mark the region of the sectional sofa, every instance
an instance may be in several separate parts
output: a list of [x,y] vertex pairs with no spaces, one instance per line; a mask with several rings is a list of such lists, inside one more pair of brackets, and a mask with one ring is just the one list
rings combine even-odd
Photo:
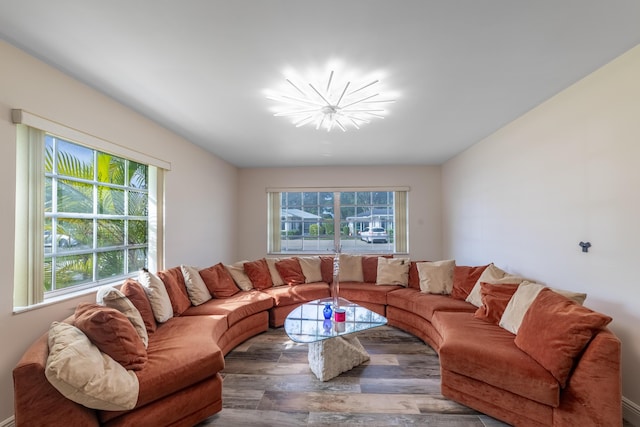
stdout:
[[[52,324],[50,329],[27,350],[13,371],[16,426],[192,426],[222,409],[222,376],[225,355],[239,343],[270,328],[281,327],[287,314],[304,302],[330,296],[334,273],[334,258],[329,256],[273,258],[239,262],[233,265],[218,264],[201,270],[183,265],[156,273],[142,272],[138,281],[129,279],[119,288],[100,289],[96,304],[80,304],[72,317]],[[455,261],[417,262],[406,259],[371,256],[341,255],[338,285],[340,296],[386,316],[389,324],[418,336],[437,351],[441,361],[442,395],[516,426],[618,426],[622,425],[620,342],[606,326],[612,319],[581,305],[585,295],[552,289],[507,273],[496,266],[455,266]]]

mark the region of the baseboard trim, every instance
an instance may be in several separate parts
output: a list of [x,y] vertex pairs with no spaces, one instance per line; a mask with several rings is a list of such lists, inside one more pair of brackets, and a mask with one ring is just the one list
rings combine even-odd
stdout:
[[5,420],[0,422],[0,427],[15,427],[14,416],[11,416],[11,417]]
[[639,405],[624,397],[622,398],[623,414],[623,418],[630,423],[635,427],[640,427],[640,405]]

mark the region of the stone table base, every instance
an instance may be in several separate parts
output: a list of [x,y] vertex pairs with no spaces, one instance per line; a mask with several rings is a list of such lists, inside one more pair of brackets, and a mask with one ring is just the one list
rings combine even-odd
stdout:
[[309,344],[308,357],[310,367],[313,373],[322,381],[327,381],[357,366],[370,359],[369,355],[359,341],[356,336],[350,335],[346,335],[311,343]]

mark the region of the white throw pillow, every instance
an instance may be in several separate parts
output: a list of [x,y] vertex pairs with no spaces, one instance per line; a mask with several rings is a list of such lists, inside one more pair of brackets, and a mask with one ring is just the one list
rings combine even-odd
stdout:
[[210,300],[212,297],[207,287],[197,269],[191,266],[181,265],[181,270],[184,278],[185,284],[190,301],[195,306],[200,305]]
[[137,403],[139,391],[139,383],[137,377],[133,371],[129,371],[109,356],[103,353],[77,328],[67,323],[53,322],[50,328],[48,339],[49,352],[45,369],[46,378],[61,394],[70,400],[93,409],[113,411],[121,411],[133,409]]
[[358,255],[339,254],[339,273],[338,277],[340,282],[363,282],[364,280],[362,262],[362,257]]
[[554,288],[550,288],[551,290],[572,300],[580,305],[583,305],[587,297],[587,293],[582,293],[570,291]]
[[408,286],[408,276],[410,264],[410,260],[407,258],[392,258],[378,257],[376,285],[398,285],[406,287]]
[[499,326],[514,334],[516,334],[528,309],[540,292],[546,286],[528,281],[524,281],[519,286],[507,305],[499,322]]
[[453,280],[455,267],[456,265],[455,260],[442,260],[444,261],[428,262],[419,262],[416,264],[420,281],[420,291],[425,293],[450,295],[453,288]]
[[159,277],[145,269],[142,269],[139,274],[138,280],[143,287],[149,299],[155,319],[158,323],[163,323],[173,317],[173,310],[170,299],[165,286],[161,279]]
[[305,277],[305,283],[313,283],[322,282],[321,261],[320,256],[311,256],[309,257],[298,257],[299,264]]
[[242,260],[233,264],[224,266],[229,272],[239,288],[244,291],[248,291],[253,289],[253,284],[248,276],[244,270],[244,263],[250,262],[246,260]]
[[143,343],[146,349],[148,346],[148,333],[140,312],[138,310],[128,298],[119,290],[110,286],[103,286],[98,289],[96,296],[96,302],[101,305],[118,310],[120,312],[127,317],[133,326]]
[[498,284],[521,284],[525,279],[519,276],[511,275],[491,263],[482,273],[467,298],[466,301],[477,307],[479,307],[483,305],[481,294],[481,283]]
[[274,287],[282,286],[286,284],[282,278],[275,265],[279,261],[282,259],[278,258],[266,258],[266,260]]

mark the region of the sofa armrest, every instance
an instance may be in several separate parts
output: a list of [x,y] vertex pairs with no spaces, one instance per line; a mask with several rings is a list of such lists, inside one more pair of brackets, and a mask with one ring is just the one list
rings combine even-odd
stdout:
[[13,370],[15,423],[16,427],[35,427],[42,426],[53,427],[84,426],[88,427],[100,425],[95,411],[67,399],[50,384],[45,375],[45,369],[48,353],[48,334],[44,334],[29,347]]
[[554,426],[578,425],[609,426],[613,427],[622,425],[622,391],[621,368],[621,342],[609,329],[604,329],[594,336],[575,365],[566,387],[561,394],[560,407],[554,411]]

